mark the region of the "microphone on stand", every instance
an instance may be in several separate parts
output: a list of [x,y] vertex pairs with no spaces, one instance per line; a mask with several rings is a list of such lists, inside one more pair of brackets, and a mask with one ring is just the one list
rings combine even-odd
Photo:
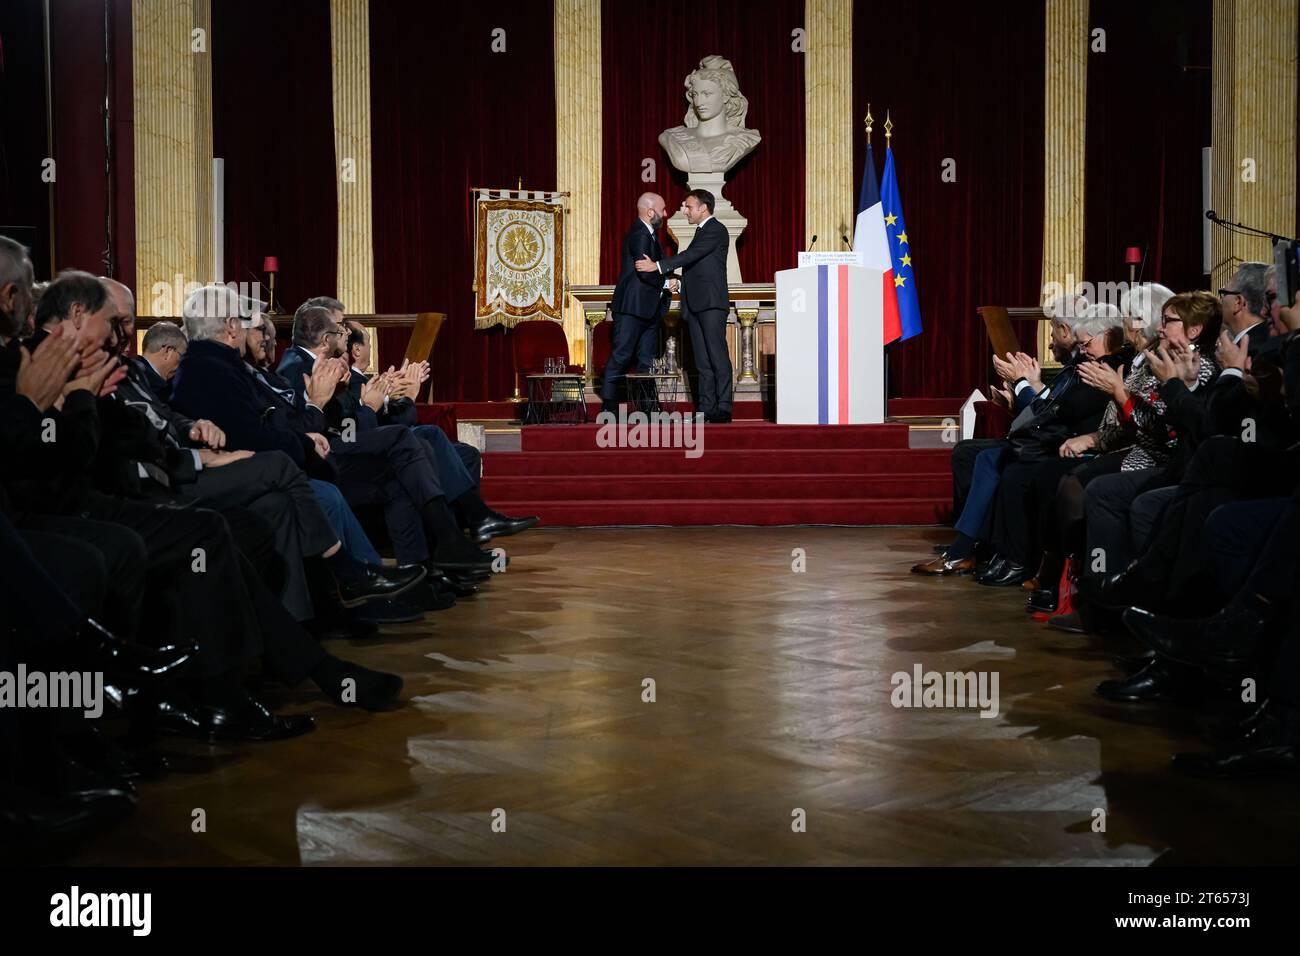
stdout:
[[807,251],[811,252],[817,241],[818,237],[815,233],[812,237]]
[[846,235],[841,235],[841,239],[844,244],[848,247],[849,251],[853,251],[853,245]]

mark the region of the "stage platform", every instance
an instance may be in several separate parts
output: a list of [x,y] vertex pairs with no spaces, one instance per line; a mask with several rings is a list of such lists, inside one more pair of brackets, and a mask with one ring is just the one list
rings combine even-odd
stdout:
[[734,421],[726,425],[704,425],[700,448],[600,448],[600,425],[548,425],[523,427],[520,451],[490,452],[484,456],[483,498],[503,513],[538,515],[544,526],[839,525],[928,525],[947,520],[951,499],[949,448],[911,449],[908,425],[840,426],[781,426],[765,422]]
[[[888,400],[887,417],[898,420],[940,420],[944,418],[956,418],[965,399],[959,398],[896,398]],[[457,420],[490,423],[519,423],[525,404],[506,401],[487,401],[483,402],[459,402],[445,403],[454,408]],[[761,421],[773,418],[771,404],[759,401],[740,401],[733,407],[733,417],[739,421]],[[588,416],[594,420],[601,407],[599,402],[588,400]],[[669,404],[668,409],[688,412],[692,409],[688,403]]]

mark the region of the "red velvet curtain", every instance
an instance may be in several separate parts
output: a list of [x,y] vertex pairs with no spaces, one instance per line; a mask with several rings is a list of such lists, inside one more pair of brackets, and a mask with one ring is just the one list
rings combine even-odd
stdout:
[[13,237],[31,246],[37,276],[43,278],[49,275],[49,187],[41,181],[42,161],[47,156],[43,27],[41,4],[35,0],[21,0],[11,3],[0,3],[0,115],[7,117],[4,135],[0,135],[0,229],[12,230]]
[[[471,187],[515,188],[521,178],[525,189],[553,189],[556,185],[556,158],[552,4],[514,0],[489,4],[371,4],[371,76],[376,296],[380,312],[440,311],[448,314],[433,357],[435,400],[484,400],[504,398],[513,389],[508,336],[499,329],[477,333],[473,327]],[[409,335],[390,331],[381,336],[381,353],[400,356]],[[491,52],[492,30],[505,30],[505,53]]]
[[[761,12],[751,3],[668,0],[656,4],[650,17],[638,4],[607,0],[602,5],[603,165],[601,232],[601,282],[618,280],[620,243],[635,215],[635,200],[644,191],[661,192],[672,214],[687,189],[685,174],[674,169],[657,140],[662,130],[682,124],[686,109],[683,80],[706,54],[726,56],[736,69],[741,91],[750,103],[745,125],[764,137],[754,152],[730,172],[724,194],[751,223],[736,246],[743,280],[771,282],[776,271],[795,266],[798,251],[804,247],[804,56],[792,50],[792,31],[805,22],[802,0],[776,0],[761,5]],[[654,159],[657,175],[650,183],[642,179],[644,159]]]
[[276,281],[276,309],[290,313],[308,296],[335,294],[337,273],[337,206],[328,0],[223,0],[212,4],[213,139],[215,156],[225,160],[225,282],[266,281],[261,269],[265,255],[278,256],[280,271]]
[[[0,113],[6,117],[6,130],[15,134],[0,139],[0,226],[35,228],[36,234],[19,234],[20,239],[31,244],[37,279],[49,278],[54,270],[76,268],[116,277],[135,285],[131,38],[131,0],[51,0],[50,10],[54,183],[43,182],[44,160],[52,153],[47,142],[43,13],[41,0],[14,0],[0,5]],[[106,171],[105,99],[109,108],[108,145],[113,158]],[[53,203],[54,249],[51,263],[50,199]]]
[[[872,140],[880,176],[884,162],[883,126],[887,108],[895,125],[893,144],[925,332],[889,349],[890,396],[961,397],[985,382],[989,359],[988,340],[975,310],[982,304],[1031,305],[1040,300],[1043,203],[1043,41],[1045,26],[1042,0],[1010,0],[997,4],[943,5],[941,19],[933,4],[858,0],[854,9],[855,202],[866,154],[862,122],[869,102],[876,122]],[[944,162],[954,160],[955,182],[943,181]]]
[[1125,248],[1137,245],[1148,255],[1142,277],[1181,291],[1205,287],[1202,271],[1202,236],[1201,149],[1211,143],[1212,100],[1211,79],[1212,41],[1211,0],[1155,0],[1146,4],[1125,0],[1091,0],[1090,29],[1105,29],[1106,50],[1089,55],[1087,105],[1085,275],[1078,278],[1096,282],[1128,281]]

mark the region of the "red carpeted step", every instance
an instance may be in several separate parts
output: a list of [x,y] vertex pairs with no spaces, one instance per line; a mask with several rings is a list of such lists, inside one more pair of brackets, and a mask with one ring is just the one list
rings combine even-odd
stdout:
[[[702,439],[702,448],[706,454],[711,450],[770,449],[907,449],[909,444],[909,428],[900,424],[828,426],[786,426],[767,423],[734,422],[726,425],[705,425],[701,432],[692,431],[692,440],[698,443]],[[524,427],[521,434],[523,451],[604,451],[615,455],[642,449],[628,447],[600,448],[599,440],[629,441],[639,437],[630,425],[622,438],[611,426],[606,429],[595,425],[553,425]],[[673,429],[665,431],[661,425],[660,438],[681,443],[684,432]],[[651,441],[648,426],[643,440]]]
[[912,499],[827,499],[796,501],[773,501],[760,499],[611,501],[583,500],[553,501],[523,500],[509,502],[509,513],[539,515],[543,526],[583,527],[633,525],[751,525],[766,526],[811,524],[878,525],[925,525],[946,522],[951,505],[949,497]]
[[705,453],[696,459],[686,458],[682,449],[632,450],[491,452],[484,456],[484,475],[488,477],[533,475],[560,476],[640,475],[669,474],[706,475],[729,474],[741,482],[748,473],[902,475],[948,471],[949,449],[882,449],[774,450],[712,450],[706,446]]
[[860,498],[885,499],[941,498],[950,493],[952,479],[948,473],[897,476],[810,474],[689,475],[615,475],[574,477],[566,476],[483,477],[482,492],[484,498],[503,510],[514,510],[514,500],[562,501],[580,495],[585,499],[636,501],[656,499],[710,499],[727,500],[738,494],[748,499],[764,499],[777,502],[788,499],[839,499]]

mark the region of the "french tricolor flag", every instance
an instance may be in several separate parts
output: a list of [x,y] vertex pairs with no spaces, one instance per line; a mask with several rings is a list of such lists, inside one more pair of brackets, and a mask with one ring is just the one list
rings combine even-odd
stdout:
[[871,146],[868,144],[855,226],[853,248],[862,267],[880,269],[883,273],[883,346],[900,338],[902,332],[893,272],[893,264]]

